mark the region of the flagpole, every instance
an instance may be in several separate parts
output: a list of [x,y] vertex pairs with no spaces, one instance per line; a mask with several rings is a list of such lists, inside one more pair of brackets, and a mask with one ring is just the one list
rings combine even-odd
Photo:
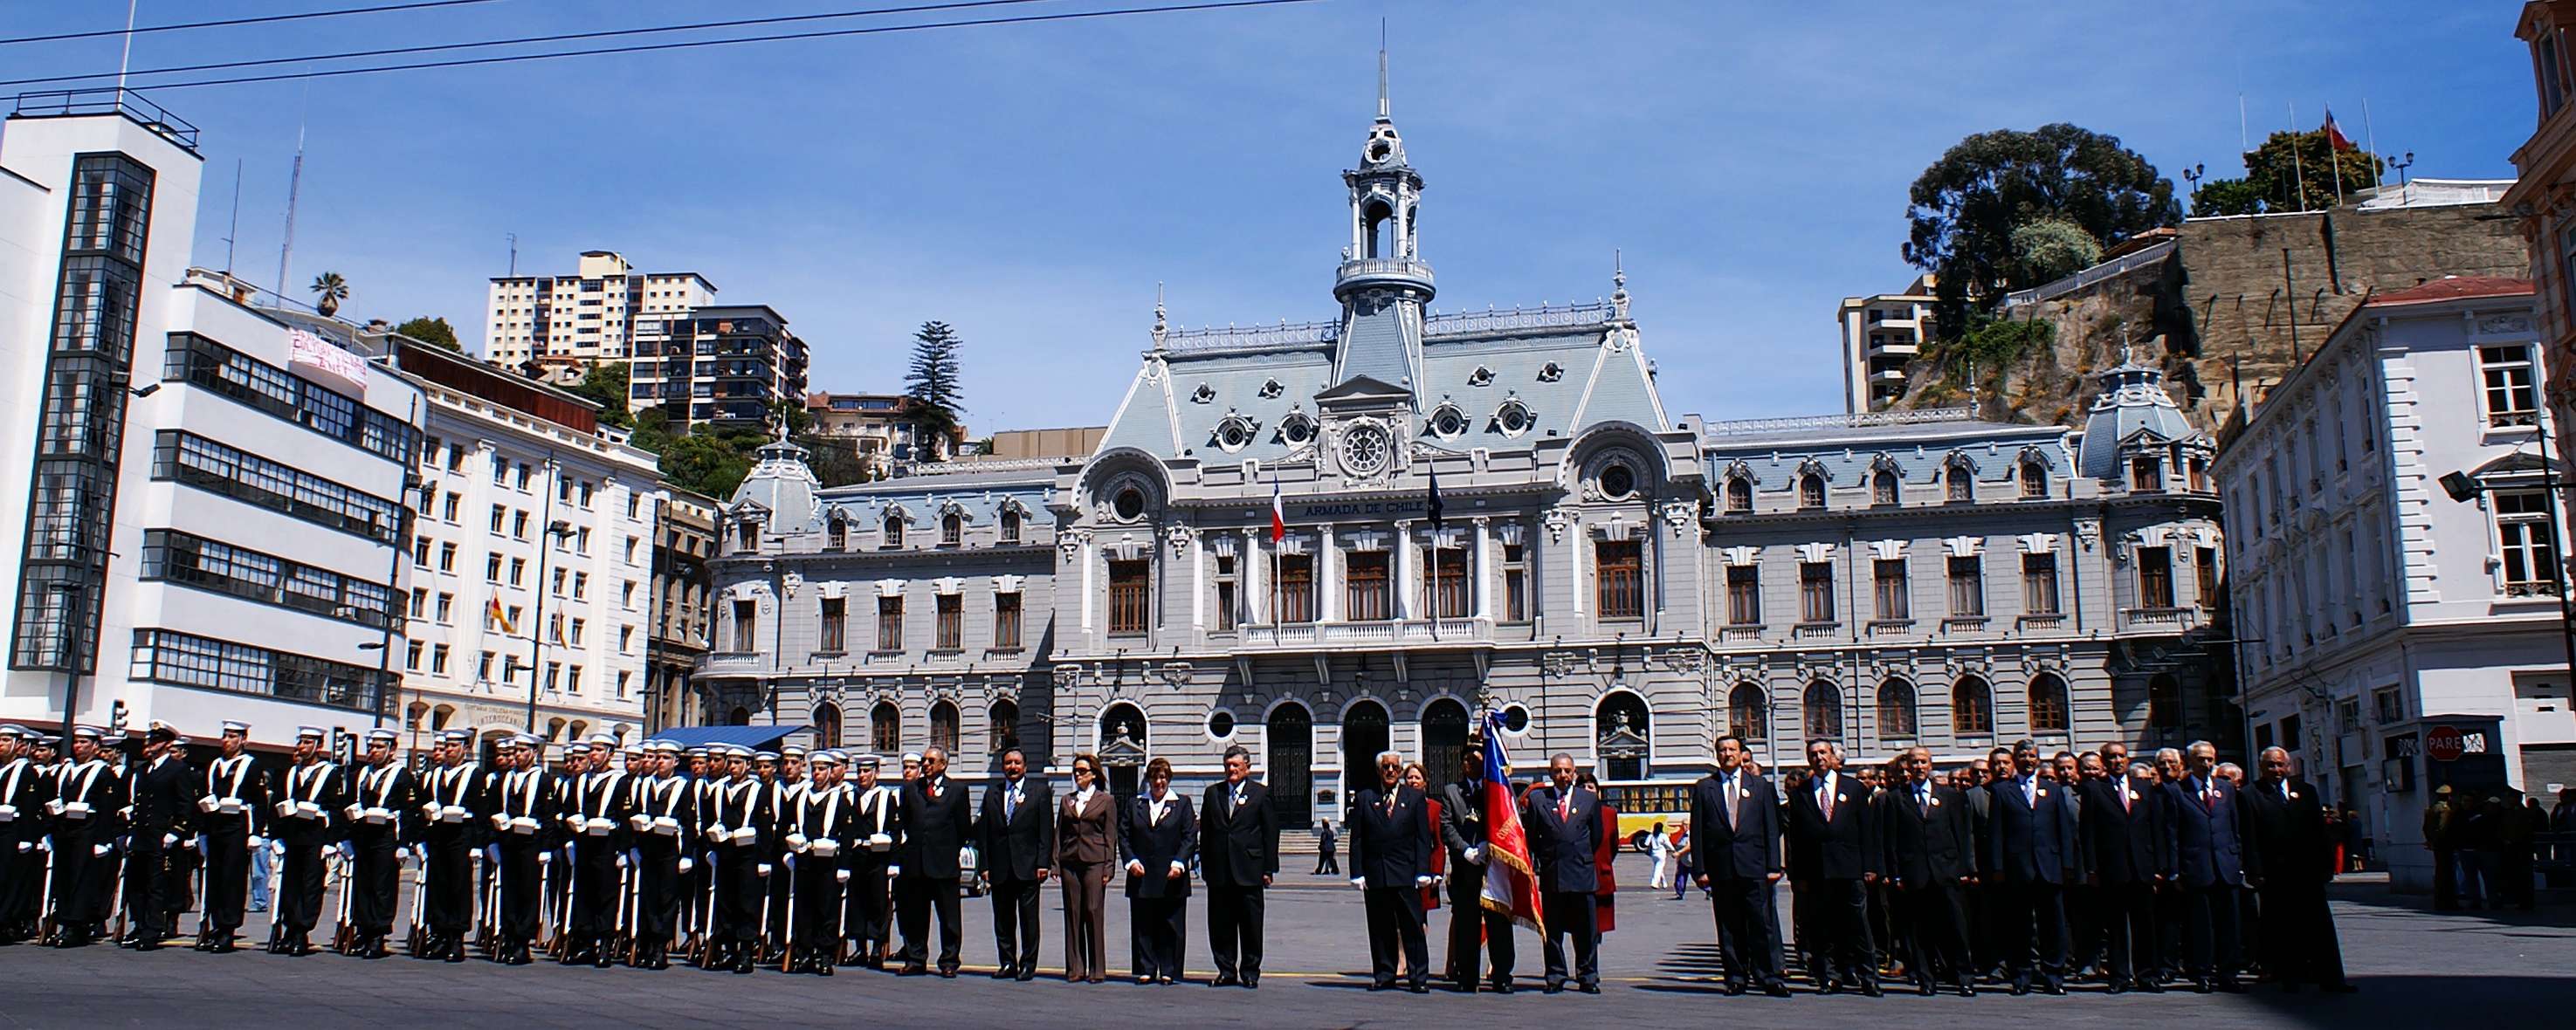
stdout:
[[[2335,146],[2334,141],[2340,134],[2339,127],[2335,127],[2327,136],[2330,177],[2334,183],[2336,196],[2336,207],[2342,207],[2344,200],[2340,171],[2340,149]],[[2333,126],[2330,105],[2326,109],[2328,126]]]
[[[2378,155],[2375,142],[2375,130],[2372,124],[2370,107],[2366,95],[2363,99],[2365,116],[2365,133],[2370,156],[2376,165]],[[2384,177],[2384,169],[2374,167],[2374,188],[2382,185]]]
[[2297,205],[2296,211],[2306,212],[2303,164],[2298,150],[2297,139],[2299,133],[2295,111],[2295,101],[2288,101],[2289,119],[2289,132],[2291,136],[2291,148],[2294,164],[2293,192]]

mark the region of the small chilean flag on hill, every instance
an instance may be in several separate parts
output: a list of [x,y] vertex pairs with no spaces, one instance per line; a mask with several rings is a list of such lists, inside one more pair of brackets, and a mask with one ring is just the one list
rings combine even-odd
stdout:
[[2326,110],[2324,122],[2321,129],[2325,134],[2332,149],[2338,151],[2348,151],[2356,149],[2354,144],[2340,131],[2329,106]]
[[1519,808],[1508,775],[1508,764],[1504,749],[1502,720],[1498,712],[1487,711],[1483,720],[1484,765],[1481,806],[1487,830],[1484,852],[1485,879],[1478,898],[1485,910],[1509,916],[1514,922],[1538,931],[1545,938],[1544,919],[1527,835],[1519,817]]
[[1283,540],[1286,532],[1286,524],[1284,518],[1284,510],[1279,483],[1274,474],[1270,537],[1272,543],[1276,544]]

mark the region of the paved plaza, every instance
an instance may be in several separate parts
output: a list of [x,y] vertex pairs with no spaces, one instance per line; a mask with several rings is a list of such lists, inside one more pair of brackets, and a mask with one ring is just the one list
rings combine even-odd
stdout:
[[[1541,952],[1533,935],[1521,934],[1521,992],[1509,997],[1367,993],[1361,897],[1335,878],[1307,876],[1301,863],[1271,900],[1268,967],[1260,991],[1206,987],[1207,954],[1200,900],[1193,898],[1190,962],[1201,983],[1142,988],[1119,981],[1126,914],[1114,891],[1110,910],[1113,981],[1097,986],[987,980],[993,946],[983,900],[965,901],[967,974],[952,982],[843,969],[829,979],[768,972],[739,976],[676,968],[667,972],[431,963],[399,957],[369,963],[327,954],[288,960],[253,951],[215,957],[176,947],[145,956],[103,946],[70,952],[21,946],[0,950],[0,1026],[441,1025],[445,1027],[807,1025],[991,1026],[1007,1022],[1084,1027],[1201,1026],[1353,1027],[1454,1025],[1469,1018],[1493,1025],[1703,1025],[1712,1019],[1745,1026],[1987,1025],[2036,1019],[2060,1026],[2366,1027],[2566,1027],[2576,1011],[2576,935],[2565,907],[2538,913],[2434,913],[2372,881],[2339,885],[2335,907],[2348,967],[2362,993],[2340,997],[2257,988],[2244,995],[2105,995],[2082,986],[2066,998],[1987,991],[1976,998],[1859,995],[1725,998],[1717,992],[1713,930],[1707,905],[1633,887],[1619,897],[1619,928],[1604,942],[1604,995],[1540,994]],[[1050,890],[1044,960],[1052,970],[1061,957],[1061,921]],[[1625,882],[1644,883],[1643,859],[1622,858]],[[1432,961],[1444,961],[1435,931]]]

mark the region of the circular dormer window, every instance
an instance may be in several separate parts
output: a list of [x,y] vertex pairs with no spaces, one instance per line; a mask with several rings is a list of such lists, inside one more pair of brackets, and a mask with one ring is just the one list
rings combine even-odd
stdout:
[[1505,434],[1515,436],[1527,431],[1532,424],[1533,418],[1528,408],[1515,399],[1505,403],[1497,413],[1496,423]]
[[1131,486],[1120,490],[1113,498],[1112,509],[1118,519],[1131,521],[1140,518],[1144,513],[1146,502],[1143,492],[1138,488]]
[[1392,156],[1392,143],[1383,137],[1371,139],[1366,149],[1367,159],[1372,162],[1383,162]]
[[1230,452],[1239,451],[1251,443],[1254,436],[1254,428],[1248,420],[1239,416],[1224,419],[1217,428],[1216,438],[1218,445],[1224,450]]
[[1454,439],[1465,434],[1468,424],[1463,414],[1454,406],[1444,404],[1431,415],[1428,425],[1429,432],[1436,437],[1447,439]]
[[1602,471],[1599,482],[1603,497],[1613,500],[1624,500],[1633,497],[1636,492],[1636,476],[1634,470],[1625,464],[1612,464]]
[[1292,445],[1302,445],[1312,440],[1315,434],[1315,423],[1309,418],[1301,413],[1291,415],[1281,424],[1280,431],[1283,440]]

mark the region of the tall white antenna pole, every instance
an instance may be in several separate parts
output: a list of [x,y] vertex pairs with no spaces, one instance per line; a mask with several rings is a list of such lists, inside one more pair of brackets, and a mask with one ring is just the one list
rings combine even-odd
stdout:
[[120,70],[117,83],[120,102],[126,84],[128,71],[130,64],[131,42],[136,19],[136,9],[140,0],[129,0],[129,8],[128,21],[122,42],[122,51],[120,61]]
[[2248,122],[2245,96],[2241,91],[2239,95],[2240,117],[2240,152],[2250,151],[2250,139],[2248,131]]
[[[2369,157],[2377,164],[2378,155],[2375,142],[2375,129],[2372,125],[2370,107],[2366,95],[2363,99],[2365,118],[2366,145],[2369,149]],[[2379,186],[2384,178],[2384,165],[2380,165],[2374,176],[2374,186]]]
[[[300,187],[301,168],[304,160],[306,125],[305,115],[300,113],[297,150],[292,163],[289,201],[287,206],[278,275],[273,289],[282,302],[287,296],[284,291],[290,287],[288,277]],[[306,83],[306,110],[309,114],[309,99],[310,79]]]
[[239,205],[242,182],[242,160],[237,156],[236,167],[236,181],[233,195],[228,233],[225,239],[227,246],[227,257],[225,267],[225,275],[229,278],[233,274],[235,246],[238,228]]

